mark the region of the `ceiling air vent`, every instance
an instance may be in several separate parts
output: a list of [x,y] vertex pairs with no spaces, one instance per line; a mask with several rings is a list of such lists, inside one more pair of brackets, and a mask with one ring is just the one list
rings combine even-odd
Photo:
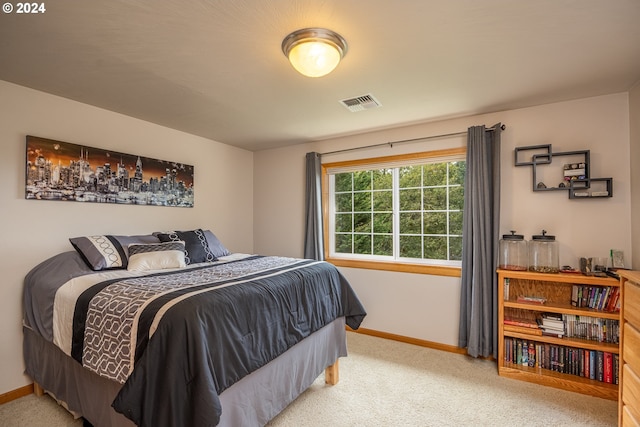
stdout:
[[348,99],[341,100],[340,103],[344,105],[346,108],[352,112],[362,111],[368,109],[377,108],[382,105],[370,94],[364,95]]

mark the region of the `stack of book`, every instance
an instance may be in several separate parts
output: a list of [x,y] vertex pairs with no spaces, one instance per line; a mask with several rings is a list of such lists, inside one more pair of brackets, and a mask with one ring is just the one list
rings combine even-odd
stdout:
[[539,326],[542,331],[543,335],[546,335],[559,337],[563,337],[565,333],[565,326],[562,315],[557,313],[543,313],[538,320]]

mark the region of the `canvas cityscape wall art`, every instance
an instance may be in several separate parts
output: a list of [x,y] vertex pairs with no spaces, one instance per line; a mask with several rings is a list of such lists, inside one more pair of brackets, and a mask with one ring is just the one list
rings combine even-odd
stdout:
[[190,165],[129,154],[32,136],[26,136],[26,199],[145,205],[187,207],[194,207],[194,167]]

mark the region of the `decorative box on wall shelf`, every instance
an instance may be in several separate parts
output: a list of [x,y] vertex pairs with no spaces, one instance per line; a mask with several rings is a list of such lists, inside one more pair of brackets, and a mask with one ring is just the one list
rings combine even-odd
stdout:
[[[571,274],[552,274],[498,269],[498,371],[499,375],[612,400],[618,400],[618,368],[620,350],[617,334],[620,318],[615,302],[620,289],[619,281],[615,279]],[[546,324],[559,323],[561,332],[553,332],[557,326]],[[535,302],[517,302],[530,300]],[[579,291],[581,300],[577,298]]]

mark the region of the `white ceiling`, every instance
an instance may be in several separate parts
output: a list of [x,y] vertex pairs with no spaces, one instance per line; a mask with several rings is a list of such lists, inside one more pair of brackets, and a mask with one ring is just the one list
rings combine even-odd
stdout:
[[[640,0],[187,0],[55,0],[45,2],[46,12],[39,14],[0,13],[0,79],[12,82],[250,150],[258,150],[396,126],[497,111],[629,90],[640,78]],[[330,28],[345,37],[350,48],[344,60],[331,75],[315,79],[302,77],[289,65],[280,48],[283,37],[297,29],[315,26]],[[351,113],[338,101],[371,92],[383,107]]]

